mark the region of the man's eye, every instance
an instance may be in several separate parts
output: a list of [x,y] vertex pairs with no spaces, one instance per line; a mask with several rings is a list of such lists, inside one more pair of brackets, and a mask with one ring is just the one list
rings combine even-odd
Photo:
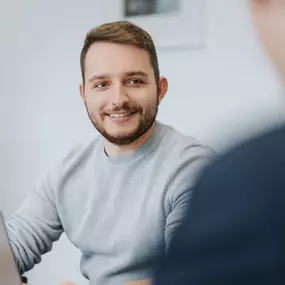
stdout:
[[94,85],[96,86],[93,87],[98,88],[102,88],[107,87],[108,84],[105,82],[101,82]]
[[142,84],[143,83],[142,80],[138,79],[131,79],[133,80],[129,80],[128,83],[129,84],[133,85],[134,84]]

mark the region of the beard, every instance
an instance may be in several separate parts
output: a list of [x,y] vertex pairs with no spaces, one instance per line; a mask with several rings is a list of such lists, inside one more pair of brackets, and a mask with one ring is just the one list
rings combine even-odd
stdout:
[[132,143],[138,139],[150,129],[155,122],[158,110],[158,99],[155,104],[149,105],[144,109],[141,106],[132,104],[126,104],[119,108],[113,109],[112,112],[121,111],[123,110],[127,112],[134,112],[139,116],[139,120],[136,128],[132,131],[128,133],[124,133],[124,132],[113,135],[106,130],[103,125],[104,116],[109,113],[105,113],[101,114],[101,121],[95,118],[94,114],[90,110],[89,112],[88,108],[86,104],[86,109],[91,122],[97,130],[105,139],[111,143],[119,146],[123,146],[128,145]]

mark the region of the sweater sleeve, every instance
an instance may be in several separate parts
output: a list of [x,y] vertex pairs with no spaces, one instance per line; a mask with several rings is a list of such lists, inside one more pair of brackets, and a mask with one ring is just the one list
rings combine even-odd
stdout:
[[63,231],[61,223],[56,206],[55,199],[56,175],[50,172],[42,181],[38,186],[34,188],[32,192],[27,198],[16,213],[6,220],[6,225],[10,242],[12,247],[19,270],[21,274],[33,268],[38,263],[41,261],[41,255],[51,250],[53,242],[59,239]]
[[209,148],[201,146],[196,146],[187,148],[181,153],[174,167],[172,172],[171,179],[168,186],[168,203],[170,210],[166,220],[165,233],[165,237],[166,251],[168,251],[169,245],[171,242],[173,236],[180,224],[184,217],[192,194],[192,190],[195,184],[203,169],[214,161],[217,156],[216,152]]

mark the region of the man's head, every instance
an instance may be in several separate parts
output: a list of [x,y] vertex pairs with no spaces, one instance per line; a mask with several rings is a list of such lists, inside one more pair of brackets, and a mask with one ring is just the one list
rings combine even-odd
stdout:
[[253,18],[256,29],[261,40],[264,45],[267,52],[281,73],[285,81],[285,0],[250,0],[252,13]]
[[135,141],[148,131],[152,126],[156,118],[158,106],[167,91],[167,82],[166,78],[160,77],[157,56],[154,44],[149,34],[137,26],[129,22],[124,21],[120,21],[102,25],[92,30],[87,34],[81,54],[81,67],[83,84],[80,87],[81,95],[84,100],[88,114],[93,124],[100,133],[110,142],[117,145],[126,145]]

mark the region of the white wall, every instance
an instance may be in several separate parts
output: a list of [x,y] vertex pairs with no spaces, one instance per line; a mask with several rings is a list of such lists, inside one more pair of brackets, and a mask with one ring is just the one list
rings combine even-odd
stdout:
[[[0,207],[7,216],[17,208],[46,170],[54,164],[75,142],[91,137],[94,133],[79,97],[78,86],[80,80],[79,55],[86,32],[90,28],[104,22],[104,11],[100,10],[100,0],[75,1],[37,0],[0,0],[4,5],[0,13],[1,25],[0,66],[1,84],[0,103]],[[232,144],[256,133],[283,118],[283,104],[280,84],[269,63],[263,55],[255,38],[252,33],[246,0],[209,0],[207,6],[207,47],[203,50],[184,50],[168,52],[158,52],[162,74],[168,77],[170,86],[168,95],[160,109],[159,119],[174,126],[183,132],[194,136],[218,150],[223,151]],[[63,237],[51,253],[44,256],[43,262],[28,274],[31,284],[51,285],[70,280],[82,285],[88,284],[81,276],[79,270],[79,252]]]

